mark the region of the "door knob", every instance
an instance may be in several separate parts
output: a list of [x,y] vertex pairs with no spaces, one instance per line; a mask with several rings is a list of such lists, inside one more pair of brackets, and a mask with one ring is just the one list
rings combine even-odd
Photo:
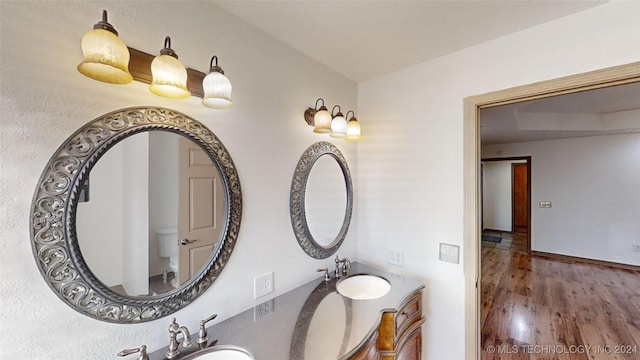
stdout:
[[179,243],[182,245],[187,245],[191,243],[198,241],[194,239],[195,240],[184,239]]

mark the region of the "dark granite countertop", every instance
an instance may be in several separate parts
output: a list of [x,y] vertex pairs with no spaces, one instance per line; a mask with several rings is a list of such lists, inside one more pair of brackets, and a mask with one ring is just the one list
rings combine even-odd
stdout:
[[[346,276],[357,274],[371,274],[381,276],[390,282],[391,290],[381,298],[370,300],[353,300],[342,296],[336,290],[336,279],[325,282],[323,276],[277,297],[214,325],[207,329],[210,342],[219,345],[236,345],[246,349],[253,354],[256,360],[335,360],[358,348],[360,343],[368,338],[368,334],[377,328],[383,310],[395,310],[407,296],[424,286],[420,281],[400,275],[383,271],[358,263],[354,263]],[[150,354],[150,359],[163,359],[166,348]],[[192,348],[196,348],[195,340],[198,336],[196,331]]]

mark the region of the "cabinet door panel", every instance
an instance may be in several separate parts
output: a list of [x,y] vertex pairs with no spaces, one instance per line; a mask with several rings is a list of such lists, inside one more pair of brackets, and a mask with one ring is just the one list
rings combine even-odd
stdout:
[[398,344],[398,348],[396,354],[396,360],[420,360],[422,351],[422,334],[420,326],[415,329],[408,335],[403,342]]

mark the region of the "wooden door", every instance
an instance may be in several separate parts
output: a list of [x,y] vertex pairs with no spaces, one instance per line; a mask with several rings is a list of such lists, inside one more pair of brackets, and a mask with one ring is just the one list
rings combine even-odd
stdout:
[[224,208],[224,195],[220,175],[208,155],[195,143],[181,136],[179,141],[178,188],[179,186],[178,241],[179,241],[178,284],[181,285],[196,274],[205,265],[218,241],[223,224]]
[[528,165],[525,163],[512,163],[513,193],[512,199],[513,205],[512,209],[513,213],[513,232],[522,231],[526,231],[528,227],[529,204],[528,193]]

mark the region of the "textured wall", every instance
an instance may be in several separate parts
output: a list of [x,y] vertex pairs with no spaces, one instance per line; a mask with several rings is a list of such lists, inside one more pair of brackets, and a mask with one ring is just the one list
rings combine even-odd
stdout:
[[[404,250],[404,272],[421,276],[426,284],[425,301],[426,329],[425,334],[424,359],[463,359],[465,328],[474,327],[475,323],[464,323],[465,295],[463,266],[438,261],[438,243],[443,242],[463,246],[463,215],[465,211],[463,200],[463,101],[465,97],[640,60],[640,49],[637,45],[637,36],[640,32],[640,2],[612,2],[576,14],[518,32],[373,80],[360,83],[358,89],[358,105],[361,118],[367,120],[367,135],[358,146],[359,181],[358,185],[359,239],[358,256],[361,261],[376,264],[386,264],[386,250],[391,247]],[[462,256],[473,256],[461,248]]]
[[[345,109],[355,108],[356,85],[205,1],[146,2],[116,1],[94,2],[17,2],[1,1],[1,59],[0,198],[0,270],[0,357],[8,359],[114,359],[116,351],[146,343],[151,351],[167,345],[167,329],[170,317],[140,325],[115,325],[94,320],[79,314],[60,301],[43,280],[33,259],[29,236],[30,205],[37,181],[49,158],[61,143],[77,128],[105,113],[130,106],[153,105],[175,109],[203,122],[223,141],[233,158],[241,180],[244,204],[239,240],[232,257],[216,283],[193,304],[175,314],[180,322],[195,330],[199,320],[215,312],[222,319],[253,306],[253,276],[274,270],[276,295],[317,277],[316,268],[331,265],[331,260],[321,261],[308,258],[295,241],[289,218],[289,190],[292,175],[299,157],[308,146],[327,137],[313,133],[303,120],[303,111],[319,97],[324,97],[329,105],[338,103]],[[100,19],[102,8],[109,10],[109,19],[129,46],[154,54],[161,49],[165,35],[172,36],[172,46],[187,66],[207,72],[211,56],[215,54],[234,87],[234,107],[223,112],[203,107],[196,97],[181,101],[166,100],[151,94],[146,85],[135,83],[124,86],[105,84],[85,78],[74,69],[81,59],[80,42],[82,36]],[[349,162],[352,172],[356,174],[355,144],[335,140]],[[355,258],[356,238],[354,226],[338,254]]]

